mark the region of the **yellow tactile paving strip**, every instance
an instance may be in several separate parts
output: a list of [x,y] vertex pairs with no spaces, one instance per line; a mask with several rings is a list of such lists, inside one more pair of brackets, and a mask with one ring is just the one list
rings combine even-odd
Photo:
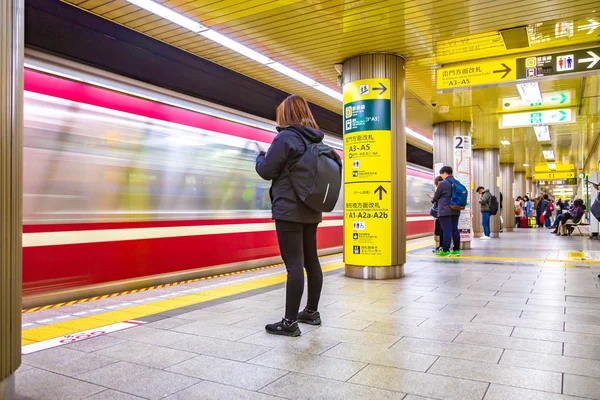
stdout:
[[[600,260],[577,259],[554,259],[538,258],[516,257],[506,257],[484,256],[469,256],[462,255],[450,257],[450,259],[466,259],[470,260],[493,261],[517,261],[540,262],[563,263],[572,263],[576,260],[577,263],[588,264],[595,264],[600,265]],[[429,258],[447,258],[445,257],[440,257],[435,255],[421,254],[407,254],[412,257]]]
[[[22,314],[53,309],[73,305],[85,303],[111,298],[154,290],[163,288],[170,287],[202,281],[214,279],[236,275],[279,267],[283,265],[282,263],[234,272],[221,274],[205,277],[164,284],[121,292],[81,299],[72,301],[37,307],[22,310]],[[327,256],[323,258],[338,256],[338,254]]]
[[[120,322],[126,321],[191,305],[201,303],[283,283],[287,280],[286,274],[281,274],[238,283],[233,283],[227,286],[211,289],[201,292],[181,296],[176,298],[161,300],[143,305],[138,305],[128,308],[104,313],[82,318],[60,322],[53,324],[30,329],[22,331],[22,346],[59,337]],[[433,240],[426,240],[407,246],[407,252],[432,245]],[[327,272],[344,268],[343,262],[323,265],[323,271]],[[110,294],[93,299],[97,300],[110,297]],[[39,310],[51,308],[47,306]],[[200,280],[209,278],[198,278]]]
[[[284,265],[281,263],[233,272],[214,275],[205,277],[186,280],[177,282],[158,285],[145,288],[136,289],[104,295],[81,299],[49,305],[31,308],[22,310],[22,314],[31,313],[38,311],[42,311],[73,305],[85,303],[117,297],[150,291],[158,289],[170,287],[202,281],[226,277],[247,273],[260,271],[280,267]],[[320,257],[320,259],[326,259],[339,256],[340,253]]]
[[[192,294],[188,294],[177,298],[162,300],[143,305],[138,305],[125,309],[114,311],[40,327],[33,328],[22,332],[23,345],[33,342],[38,342],[90,329],[94,329],[114,323],[130,320],[190,305],[208,301],[285,282],[286,276],[280,275],[239,283]],[[325,271],[344,267],[342,263],[323,266]]]

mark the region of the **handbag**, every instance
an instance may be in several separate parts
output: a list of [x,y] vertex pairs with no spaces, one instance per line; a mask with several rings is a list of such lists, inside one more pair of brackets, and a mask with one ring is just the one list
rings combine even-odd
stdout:
[[591,212],[594,216],[596,219],[600,221],[600,194],[595,200],[591,207]]
[[430,215],[435,218],[438,218],[438,210],[437,206],[433,206],[430,210]]

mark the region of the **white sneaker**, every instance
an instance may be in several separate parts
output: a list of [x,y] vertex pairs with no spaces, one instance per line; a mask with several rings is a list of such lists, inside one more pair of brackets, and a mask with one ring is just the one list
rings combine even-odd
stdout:
[[483,236],[479,239],[484,240],[489,240],[492,238],[488,236]]

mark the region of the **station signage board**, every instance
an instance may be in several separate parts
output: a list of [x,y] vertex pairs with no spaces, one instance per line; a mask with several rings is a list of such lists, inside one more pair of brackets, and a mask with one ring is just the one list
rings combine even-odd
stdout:
[[389,79],[364,79],[348,83],[344,88],[344,248],[344,260],[346,264],[362,266],[392,266],[392,148],[391,125],[391,84]]
[[538,180],[537,182],[541,185],[576,185],[577,183],[577,178],[567,178],[569,179],[557,180],[547,180],[549,181],[543,180]]
[[528,127],[542,125],[564,124],[576,122],[575,115],[570,108],[563,108],[565,109],[543,110],[518,113],[504,114],[499,117],[499,128],[502,129],[522,127]]
[[536,174],[542,172],[569,172],[575,170],[575,164],[571,163],[553,162],[554,165],[552,169],[548,166],[549,162],[542,162],[534,164],[534,171]]
[[574,97],[572,90],[564,90],[562,91],[558,91],[542,93],[542,102],[536,103],[526,102],[520,97],[501,98],[501,107],[503,112],[510,112],[534,109],[556,107],[563,107],[571,105]]
[[517,79],[525,79],[546,77],[568,75],[568,74],[600,71],[600,47],[594,47],[580,50],[567,50],[556,53],[549,53],[530,57],[520,58],[516,59],[517,73]]
[[470,136],[454,136],[453,165],[453,174],[454,178],[464,185],[468,192],[467,204],[464,210],[462,210],[459,219],[458,226],[461,242],[471,242],[472,218],[471,202],[472,196],[472,144]]
[[536,173],[535,176],[536,181],[545,180],[543,181],[552,180],[564,180],[569,179],[576,178],[576,173],[572,171],[573,172],[550,172]]
[[513,81],[517,79],[516,70],[516,58],[504,58],[506,59],[484,60],[475,61],[436,69],[436,84],[437,90],[442,90],[455,89],[476,86],[483,86]]

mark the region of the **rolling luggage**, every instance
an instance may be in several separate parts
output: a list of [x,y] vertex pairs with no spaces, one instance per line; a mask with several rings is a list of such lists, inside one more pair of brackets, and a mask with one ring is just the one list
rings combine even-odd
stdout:
[[521,217],[519,227],[522,228],[528,228],[528,218],[526,217]]
[[536,217],[529,217],[528,220],[528,225],[531,229],[532,228],[537,226],[537,221]]

